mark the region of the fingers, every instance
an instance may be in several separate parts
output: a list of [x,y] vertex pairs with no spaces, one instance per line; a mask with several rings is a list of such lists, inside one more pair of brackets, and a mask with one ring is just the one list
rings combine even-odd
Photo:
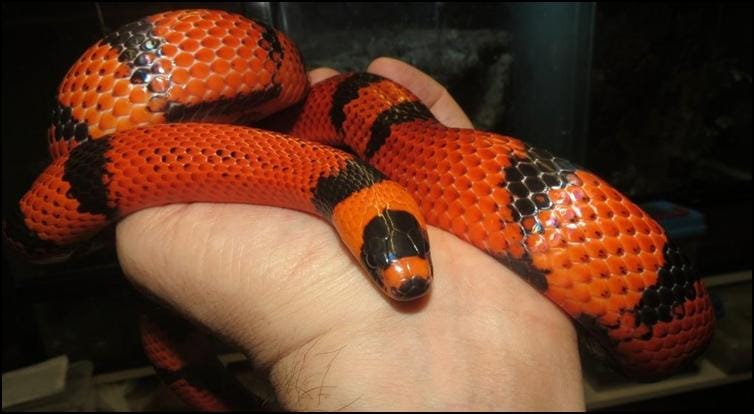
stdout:
[[317,68],[309,72],[309,80],[312,85],[317,83],[328,78],[338,74],[336,70],[326,67],[320,67],[322,68]]
[[383,57],[375,60],[369,65],[367,71],[393,80],[411,90],[424,104],[428,106],[437,119],[446,126],[461,128],[472,128],[472,123],[460,107],[444,87],[427,74],[404,62],[390,58]]

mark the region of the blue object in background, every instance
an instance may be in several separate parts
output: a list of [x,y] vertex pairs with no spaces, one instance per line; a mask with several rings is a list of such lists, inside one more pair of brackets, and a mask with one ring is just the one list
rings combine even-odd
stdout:
[[640,207],[645,211],[663,227],[668,235],[673,240],[681,240],[700,236],[706,233],[706,226],[703,214],[698,211],[668,202],[663,200],[640,204]]

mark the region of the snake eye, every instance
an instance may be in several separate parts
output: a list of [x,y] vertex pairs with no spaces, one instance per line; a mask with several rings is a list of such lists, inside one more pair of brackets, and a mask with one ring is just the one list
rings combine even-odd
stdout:
[[373,274],[387,267],[390,262],[390,258],[388,256],[387,237],[373,237],[366,240],[362,252],[362,260],[366,266]]

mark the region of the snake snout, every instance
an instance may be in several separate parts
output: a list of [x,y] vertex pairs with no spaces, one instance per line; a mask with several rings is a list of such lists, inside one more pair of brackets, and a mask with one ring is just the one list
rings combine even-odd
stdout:
[[398,259],[393,261],[382,273],[382,279],[386,292],[391,298],[401,301],[406,301],[416,299],[422,296],[428,292],[432,282],[432,269],[429,260],[418,256],[412,256]]

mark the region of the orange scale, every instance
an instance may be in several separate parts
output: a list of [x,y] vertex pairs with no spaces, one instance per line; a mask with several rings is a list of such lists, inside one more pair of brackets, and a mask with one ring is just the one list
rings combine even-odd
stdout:
[[556,253],[552,258],[552,264],[555,269],[567,269],[569,270],[574,266],[570,259],[567,253]]
[[477,199],[476,197],[472,192],[468,191],[465,191],[460,193],[459,201],[460,201],[462,205],[467,206],[471,206],[475,205]]
[[148,94],[143,86],[139,87],[134,87],[131,91],[129,98],[130,102],[135,104],[140,103],[146,103],[148,96]]
[[227,17],[217,21],[216,24],[218,27],[229,28],[233,27],[234,23],[230,18]]
[[605,221],[607,220],[600,222],[600,226],[602,231],[604,235],[611,237],[615,237],[619,236],[620,232],[617,226],[611,221]]
[[627,219],[630,215],[627,209],[622,205],[624,204],[614,201],[608,201],[608,205],[615,214],[613,220],[622,231],[629,232],[623,228],[635,230],[628,219]]
[[162,25],[158,25],[156,24],[152,31],[153,36],[158,37],[164,37],[167,33],[169,31],[168,27],[166,27]]
[[188,102],[189,96],[188,92],[182,87],[172,87],[169,92],[168,95],[169,100],[175,102],[184,104]]
[[173,44],[164,44],[160,49],[160,54],[163,56],[167,57],[171,57],[175,56],[178,52],[178,50],[179,50],[177,46]]
[[585,264],[590,262],[590,256],[587,252],[586,248],[580,245],[572,245],[568,252],[570,258],[573,263],[578,263]]
[[99,83],[96,88],[97,91],[102,93],[110,91],[112,89],[115,82],[114,80],[114,76],[110,75],[107,75],[100,77]]
[[247,59],[251,58],[254,54],[251,48],[244,46],[240,47],[236,49],[236,54],[241,57],[245,59]]
[[553,248],[562,247],[568,244],[564,239],[561,232],[548,229],[545,233],[545,237],[546,237],[548,241],[548,245]]
[[568,314],[573,316],[582,313],[582,304],[574,301],[568,301],[564,302],[560,302],[560,303],[562,307]]
[[[495,213],[498,209],[498,205],[489,197],[485,197],[481,199],[480,198],[478,206],[483,214],[488,214]],[[456,195],[457,197],[457,192]]]
[[627,273],[627,267],[622,257],[614,256],[610,256],[605,260],[608,270],[609,268],[609,273],[617,275],[621,275],[622,274]]
[[184,38],[184,34],[178,31],[172,31],[164,35],[164,37],[167,42],[168,43],[173,44],[177,44],[181,42]]
[[190,78],[190,75],[188,71],[184,69],[176,69],[172,74],[170,78],[171,81],[177,84],[187,84]]
[[665,323],[659,323],[654,325],[652,330],[653,334],[653,337],[658,338],[664,338],[668,336],[669,332],[668,325]]
[[548,249],[548,245],[546,239],[542,236],[537,234],[533,234],[528,237],[526,241],[527,247],[531,254],[545,253]]
[[132,107],[131,103],[126,99],[121,98],[115,101],[112,112],[114,116],[119,117],[127,115],[130,111]]
[[236,48],[241,45],[241,41],[237,38],[232,36],[226,36],[222,38],[222,43],[228,47],[232,48]]
[[[508,245],[505,236],[501,230],[500,232],[496,232],[491,234],[488,240],[488,245],[491,251],[497,254],[499,254],[503,252],[507,249]],[[428,216],[427,220],[430,221]]]
[[197,63],[190,67],[190,75],[195,78],[202,79],[206,78],[210,72],[210,68],[206,64],[202,63]]
[[625,253],[623,245],[619,239],[614,237],[610,237],[603,240],[602,244],[608,256],[613,255],[619,256],[623,256]]
[[500,172],[499,170],[501,166],[497,161],[493,160],[486,160],[482,162],[481,167],[483,170],[489,174],[499,174]]
[[468,205],[465,209],[465,216],[468,222],[473,223],[477,223],[482,224],[483,217],[481,212],[477,206],[472,204],[473,205]]
[[87,90],[94,90],[97,86],[99,82],[101,76],[97,73],[94,74],[89,76],[85,79],[84,84],[84,89]]
[[194,22],[193,25],[194,27],[204,29],[206,30],[214,26],[213,19],[214,18],[210,15],[211,16],[206,16],[201,20]]
[[639,255],[642,251],[642,249],[635,237],[629,236],[624,236],[620,238],[620,242],[622,246],[625,253],[631,255]]
[[[70,95],[70,106],[76,106],[80,105],[83,99],[83,93],[80,91],[76,91]],[[81,118],[77,116],[77,118],[79,118],[80,119]]]
[[77,106],[72,109],[72,115],[75,120],[80,121],[84,119],[85,115],[84,109],[79,106]]
[[240,58],[234,58],[230,63],[232,69],[238,72],[245,72],[247,69],[254,72],[261,72],[261,62],[255,59],[251,60],[247,60]]
[[591,199],[596,200],[596,202],[592,204],[596,211],[596,213],[599,218],[612,220],[615,215],[615,213],[606,203],[602,202],[604,200],[600,197],[606,197],[603,195],[600,196],[595,196]]
[[437,222],[441,227],[446,228],[450,228],[451,226],[451,221],[450,217],[446,214],[439,214],[437,218]]
[[602,241],[592,239],[583,244],[584,248],[587,255],[588,255],[592,258],[607,258],[607,251]]
[[439,211],[447,211],[451,216],[456,217],[462,215],[464,211],[464,209],[462,205],[458,203],[446,203],[444,199],[439,199],[430,195],[435,200],[435,207]]
[[277,70],[277,63],[273,60],[266,60],[263,62],[263,66],[266,71],[270,73],[275,73]]
[[[604,190],[608,197],[609,198],[613,201],[619,202],[623,200],[623,198],[621,194],[614,189],[608,186],[604,186]],[[624,207],[620,204],[614,204],[612,205],[617,210],[615,211],[620,211],[624,209]]]
[[[566,301],[568,297],[568,289],[552,284],[548,284],[548,288],[546,292],[546,296],[551,299],[557,303],[562,303]],[[548,280],[549,283],[549,277]]]
[[598,215],[593,207],[587,204],[579,204],[579,214],[583,221],[592,222],[596,221],[598,219]]
[[192,65],[194,61],[192,54],[184,52],[179,54],[175,57],[174,62],[177,66],[184,67],[188,67]]
[[179,44],[179,48],[185,52],[192,52],[196,51],[199,47],[199,42],[193,39],[186,39]]
[[84,95],[83,104],[84,108],[89,108],[95,106],[98,98],[98,95],[96,91],[89,91]]
[[[637,273],[641,273],[645,270],[643,265],[639,257],[635,256],[626,256],[624,260],[626,267],[629,272]],[[654,272],[649,272],[652,273]]]
[[488,233],[487,229],[483,225],[481,222],[472,222],[475,224],[470,225],[468,229],[468,235],[472,242],[477,243],[485,243]]
[[104,132],[112,130],[116,127],[116,120],[115,116],[108,112],[103,113],[99,120],[98,126],[100,130]]
[[130,93],[131,87],[131,83],[127,80],[122,79],[117,81],[113,87],[112,94],[115,97],[121,97],[126,96]]
[[132,122],[137,125],[142,125],[148,123],[152,120],[152,114],[147,110],[145,106],[140,105],[134,107],[131,112],[130,117]]
[[98,122],[100,114],[98,110],[95,108],[90,108],[90,109],[86,111],[84,118],[87,125],[96,125]]
[[580,243],[586,241],[586,236],[582,230],[582,226],[570,225],[566,225],[564,229],[565,236],[567,241],[573,243]]
[[190,20],[191,15],[186,15],[181,18],[182,21],[179,22],[173,25],[172,28],[173,30],[181,32],[185,32],[189,31],[192,27],[192,25],[187,21],[185,20]]
[[531,261],[535,268],[540,270],[544,272],[552,272],[552,267],[550,264],[550,257],[546,254],[537,253],[531,255]]
[[119,131],[125,131],[125,130],[133,128],[135,126],[130,120],[128,117],[121,117],[117,119],[116,124],[116,130]]
[[207,80],[207,87],[211,90],[216,94],[220,94],[225,87],[225,82],[221,76],[217,75],[211,75]]
[[[257,74],[252,71],[248,71],[244,73],[243,78],[243,82],[248,85],[257,85],[257,81],[258,83],[259,81],[257,77]],[[260,83],[264,84],[264,81]]]
[[593,296],[603,298],[608,298],[612,295],[610,285],[606,279],[592,279],[589,283],[589,288]]
[[[543,210],[538,213],[538,217],[542,223],[549,223],[551,219],[553,216],[553,214],[551,210]],[[548,225],[550,224],[545,224]]]
[[[563,272],[555,271],[547,274],[547,282],[548,286],[557,287],[565,289],[571,289],[575,282],[573,276],[568,272]],[[544,269],[550,266],[546,266],[544,267],[536,267],[539,269]]]
[[593,279],[590,271],[588,266],[583,264],[575,263],[569,270],[570,273],[574,281],[580,283],[593,283],[597,281]]
[[589,198],[588,197],[584,190],[581,188],[576,186],[572,186],[567,188],[567,190],[572,200],[576,203],[583,204],[585,199]]
[[520,241],[516,241],[508,240],[508,244],[509,248],[510,256],[516,258],[520,259],[521,258],[526,254],[526,252],[525,248],[521,245]]
[[594,175],[591,173],[582,170],[578,170],[576,173],[587,185],[596,187],[601,185],[603,182]]
[[93,61],[103,61],[105,56],[110,49],[110,45],[104,46],[100,45],[93,50],[89,53],[87,54],[89,59]]
[[228,33],[232,36],[236,38],[246,40],[248,37],[247,33],[243,30],[236,27],[234,27],[228,29]]
[[212,61],[215,57],[215,53],[210,49],[206,48],[202,48],[195,53],[195,56],[197,60],[207,63]]
[[195,28],[187,31],[186,36],[192,39],[198,40],[206,36],[206,31],[200,28],[196,28],[195,24],[194,26]]
[[227,32],[227,29],[220,27],[214,26],[216,27],[211,27],[207,28],[207,33],[215,38],[220,38],[224,37]]
[[636,230],[631,221],[623,216],[619,215],[619,216],[614,218],[613,222],[614,221],[622,233],[632,235],[636,233]]
[[664,235],[664,230],[660,227],[658,223],[653,220],[649,220],[648,224],[652,233],[656,235]]
[[[472,180],[481,182],[486,181],[488,185],[492,184],[489,179],[485,180],[486,177],[487,179],[487,173],[481,168],[473,168],[469,170],[469,176]],[[494,182],[499,182],[499,180],[495,178]]]
[[625,296],[626,304],[627,304],[629,308],[633,308],[640,302],[641,298],[641,293],[633,291],[628,291]]
[[253,54],[257,59],[260,63],[266,61],[268,58],[268,52],[261,48],[255,48],[257,49],[253,49]]
[[593,317],[597,317],[597,318],[601,317],[606,314],[607,310],[606,311],[606,306],[604,301],[597,298],[593,298],[592,300],[583,305],[583,312]]
[[[626,314],[621,319],[620,324],[618,328],[614,329],[610,332],[610,336],[617,339],[623,339],[632,338],[633,328],[633,318],[631,318],[631,322],[627,321]],[[638,350],[641,350],[641,345],[635,341],[629,341],[627,342],[623,342],[618,346],[621,348],[632,352],[636,352],[638,346]]]
[[[627,308],[626,300],[623,296],[617,295],[613,295],[605,300],[605,306],[608,312],[618,315],[619,322],[624,323],[626,319],[626,316],[630,316],[630,315],[623,314],[623,310]],[[631,324],[633,324],[633,316],[631,316],[631,320]]]
[[604,325],[610,326],[617,325],[620,320],[620,311],[615,309],[615,305],[611,301],[613,297],[609,295],[608,297],[600,299],[603,304],[605,308],[604,314],[600,318],[600,322]]
[[646,223],[644,219],[639,218],[635,216],[634,216],[630,218],[632,224],[637,231],[637,235],[647,235],[651,233],[651,229],[650,228]]
[[652,260],[656,260],[654,254],[659,250],[652,239],[645,236],[641,235],[633,239],[637,241],[642,252],[640,255],[643,261],[647,266],[647,261],[650,257]]

